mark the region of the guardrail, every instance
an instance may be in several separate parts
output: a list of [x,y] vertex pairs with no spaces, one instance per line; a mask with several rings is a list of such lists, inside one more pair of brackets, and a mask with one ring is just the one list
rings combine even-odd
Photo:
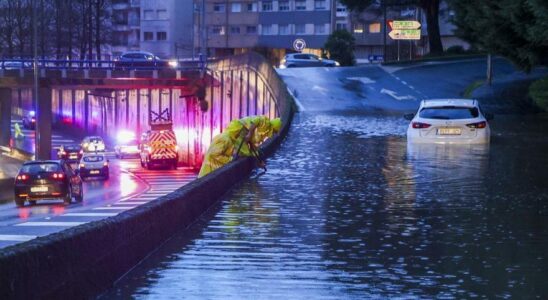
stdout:
[[[45,69],[60,70],[65,69],[72,70],[95,69],[109,70],[122,69],[153,70],[171,69],[180,70],[193,70],[205,68],[206,62],[200,61],[174,60],[150,61],[135,61],[113,60],[67,60],[45,59],[36,60],[39,69]],[[33,69],[35,61],[33,59],[21,58],[10,59],[0,58],[0,70],[10,70]]]

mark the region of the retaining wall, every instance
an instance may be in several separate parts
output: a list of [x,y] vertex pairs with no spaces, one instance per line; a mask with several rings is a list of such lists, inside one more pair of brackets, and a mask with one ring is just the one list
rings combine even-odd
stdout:
[[[76,299],[93,297],[111,286],[114,281],[124,274],[176,232],[186,228],[194,222],[237,183],[246,178],[254,167],[255,161],[251,158],[241,158],[202,178],[198,179],[170,194],[113,217],[68,229],[64,231],[36,239],[0,250],[0,299],[56,298],[61,299]],[[282,119],[284,123],[280,135],[261,147],[266,155],[272,154],[288,131],[293,113],[293,106],[287,92],[279,92],[277,99],[283,106]],[[276,86],[276,90],[284,91],[283,84],[276,75],[268,75]]]

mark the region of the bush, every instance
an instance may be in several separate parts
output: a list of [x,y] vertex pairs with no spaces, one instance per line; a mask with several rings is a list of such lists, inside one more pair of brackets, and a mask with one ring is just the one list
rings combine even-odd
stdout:
[[445,51],[445,53],[450,54],[464,54],[466,52],[464,48],[461,46],[459,45],[455,45],[450,47]]
[[336,30],[329,36],[324,46],[325,50],[329,52],[330,58],[339,62],[343,66],[350,66],[355,64],[354,47],[355,40],[351,33],[345,30]]
[[540,79],[531,84],[529,88],[529,95],[537,106],[538,106],[545,111],[548,112],[548,77],[547,77]]

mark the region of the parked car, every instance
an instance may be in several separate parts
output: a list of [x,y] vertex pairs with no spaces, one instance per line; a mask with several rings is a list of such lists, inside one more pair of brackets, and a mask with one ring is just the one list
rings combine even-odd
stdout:
[[331,67],[340,66],[339,62],[333,60],[325,59],[313,54],[301,53],[290,53],[292,54],[287,54],[281,62],[280,68],[307,67]]
[[411,121],[408,127],[407,134],[407,140],[411,143],[444,143],[467,144],[486,144],[490,142],[490,129],[488,121],[492,119],[493,115],[483,112],[477,100],[465,99],[433,99],[421,101],[417,114],[405,114],[405,118]]
[[18,207],[23,207],[27,200],[31,205],[35,205],[37,200],[63,199],[64,204],[70,204],[73,198],[78,202],[83,201],[83,195],[82,180],[64,160],[43,160],[38,161],[31,161],[25,162],[17,174],[14,185],[15,198],[15,202]]
[[23,116],[22,121],[23,128],[28,129],[34,130],[36,126],[36,120],[35,113],[34,111],[30,111]]
[[8,70],[12,70],[27,69],[32,68],[32,63],[27,61],[15,60],[6,60],[0,63],[0,68],[3,69]]
[[124,69],[147,68],[161,68],[170,66],[169,61],[163,60],[153,54],[149,52],[141,51],[130,51],[122,54],[115,60],[114,67]]
[[81,159],[83,152],[82,147],[79,145],[75,144],[71,144],[69,145],[61,145],[57,154],[59,159],[63,159],[70,163],[73,162],[77,162]]
[[81,143],[81,147],[84,153],[87,152],[104,152],[106,147],[104,142],[102,138],[99,136],[87,136],[89,137],[85,137]]
[[84,153],[80,161],[79,168],[79,174],[82,179],[90,177],[101,177],[106,180],[110,179],[109,178],[109,161],[103,153]]

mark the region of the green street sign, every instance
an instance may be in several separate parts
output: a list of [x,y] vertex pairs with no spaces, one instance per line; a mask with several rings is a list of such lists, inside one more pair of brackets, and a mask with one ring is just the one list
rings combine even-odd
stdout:
[[421,30],[419,29],[408,29],[406,30],[392,30],[389,34],[390,37],[395,40],[420,40],[421,36]]
[[414,29],[418,29],[422,26],[421,25],[419,22],[415,21],[404,21],[394,20],[393,22],[392,20],[391,28],[395,30],[401,30]]

